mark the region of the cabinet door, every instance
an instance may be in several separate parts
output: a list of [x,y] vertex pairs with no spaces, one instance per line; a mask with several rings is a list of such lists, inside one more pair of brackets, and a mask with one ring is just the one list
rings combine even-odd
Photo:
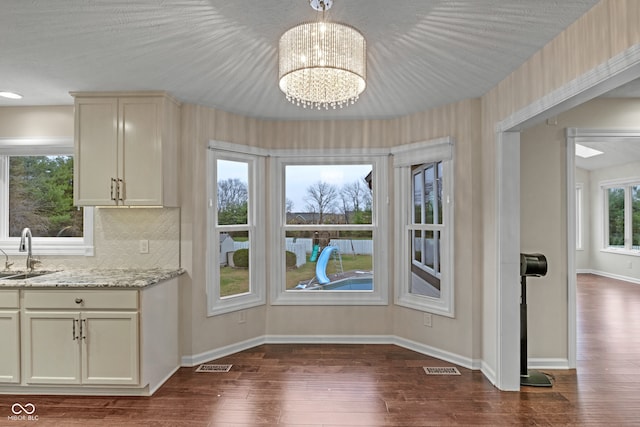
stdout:
[[80,317],[83,336],[82,341],[82,384],[106,384],[138,384],[139,380],[138,322],[138,312],[96,312],[82,312]]
[[2,345],[0,345],[0,383],[18,383],[20,380],[20,351],[19,328],[19,310],[0,310],[0,336],[2,340]]
[[79,316],[77,312],[34,312],[24,311],[23,332],[24,341],[23,352],[23,361],[25,380],[28,384],[80,384],[80,345]]
[[163,184],[162,167],[162,98],[146,97],[119,98],[119,116],[121,124],[119,135],[119,149],[121,153],[121,162],[119,170],[119,175],[123,182],[121,193],[122,202],[126,205],[137,205],[158,206],[162,205]]
[[117,98],[77,98],[75,104],[74,202],[80,206],[103,205],[115,205],[115,188],[112,192],[113,179],[117,179],[118,145],[118,103]]

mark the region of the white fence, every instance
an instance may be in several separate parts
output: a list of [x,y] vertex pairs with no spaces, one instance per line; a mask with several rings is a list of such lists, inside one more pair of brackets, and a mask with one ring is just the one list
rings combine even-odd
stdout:
[[[342,253],[346,254],[373,255],[373,244],[372,240],[361,240],[339,239],[330,239],[330,245],[338,247],[339,251]],[[304,245],[305,250],[308,254],[312,252],[313,240],[309,238],[286,238],[286,243],[287,247],[291,244],[299,244]]]
[[[373,241],[371,240],[330,239],[330,246],[336,246],[342,254],[373,255]],[[307,238],[285,238],[285,249],[296,254],[296,267],[303,265],[307,262],[307,255],[311,253],[313,248],[313,239]],[[249,248],[249,242],[234,242],[234,250]]]

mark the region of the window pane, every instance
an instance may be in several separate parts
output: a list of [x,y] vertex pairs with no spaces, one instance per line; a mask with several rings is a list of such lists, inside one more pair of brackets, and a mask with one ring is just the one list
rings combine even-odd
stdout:
[[424,233],[425,263],[426,266],[433,270],[435,262],[436,257],[435,256],[435,249],[436,247],[434,237],[434,231],[425,231]]
[[636,185],[631,187],[632,206],[632,249],[636,250],[640,250],[640,185]]
[[220,288],[220,297],[230,297],[247,293],[250,291],[249,279],[250,275],[249,248],[249,235],[248,231],[238,231],[227,233],[219,233],[218,238],[220,249],[220,274],[219,278]]
[[218,185],[217,196],[218,218],[218,225],[248,224],[248,201],[249,195],[248,180],[248,163],[242,162],[223,160],[217,160],[217,181]]
[[347,165],[325,164],[327,165],[285,165],[285,211],[287,224],[372,224],[372,165],[353,164]]
[[422,223],[422,194],[423,196],[422,188],[422,171],[414,174],[413,179],[414,190],[412,191],[413,197],[413,207],[414,205],[413,214],[413,223],[419,224]]
[[[433,237],[434,231],[413,231],[411,241],[413,246],[412,251],[424,251],[424,260],[431,260],[424,263],[415,256],[410,266],[411,272],[411,280],[409,292],[413,294],[438,298],[440,297],[440,279],[433,269],[433,259],[440,259],[434,253],[437,249]],[[431,262],[431,266],[427,265]],[[434,232],[439,235],[439,232]]]
[[625,243],[624,240],[624,203],[625,193],[624,188],[608,188],[608,193],[609,240],[608,245],[611,247],[617,247],[624,248]]
[[434,224],[435,222],[434,212],[435,196],[435,185],[435,178],[434,165],[430,164],[424,171],[424,196],[425,224]]
[[9,194],[9,237],[19,237],[24,227],[30,227],[33,237],[83,237],[83,210],[73,206],[73,156],[12,156],[9,162],[10,171]]
[[327,230],[322,232],[296,231],[290,231],[286,233],[285,249],[286,271],[286,289],[292,291],[343,291],[347,290],[356,291],[373,291],[373,240],[371,231],[349,231]]
[[424,261],[422,257],[424,252],[424,240],[422,236],[422,231],[414,231],[413,242],[414,240],[413,249],[412,247],[413,254],[413,258],[415,262],[422,264]]

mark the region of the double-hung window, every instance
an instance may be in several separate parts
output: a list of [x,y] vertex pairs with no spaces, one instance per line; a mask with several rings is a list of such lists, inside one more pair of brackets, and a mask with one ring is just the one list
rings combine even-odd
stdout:
[[264,250],[265,240],[265,183],[264,153],[258,150],[223,142],[210,142],[208,153],[208,169],[207,192],[208,200],[207,231],[207,255],[206,259],[207,273],[208,315],[215,315],[265,304],[266,275]]
[[75,207],[73,203],[73,141],[69,139],[0,139],[0,248],[9,254],[18,254],[19,239],[24,228],[29,228],[32,234],[34,255],[93,255],[93,207]]
[[640,254],[640,178],[635,179],[619,180],[602,183],[601,187],[603,191],[604,209],[604,249],[609,251],[622,252],[633,254]]
[[272,173],[272,233],[267,252],[271,258],[271,304],[338,305],[374,305],[387,304],[389,276],[387,267],[390,254],[386,224],[388,204],[388,153],[330,150],[318,151],[304,151],[272,153],[270,169]]
[[396,229],[396,304],[451,317],[454,317],[453,244],[454,229],[453,216],[453,142],[449,137],[436,140],[411,144],[394,148],[394,162],[395,204],[397,208]]

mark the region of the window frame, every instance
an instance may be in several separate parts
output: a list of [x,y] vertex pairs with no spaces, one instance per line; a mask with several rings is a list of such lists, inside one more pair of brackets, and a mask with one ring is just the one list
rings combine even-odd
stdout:
[[[266,221],[263,213],[266,211],[265,196],[265,163],[266,151],[232,143],[217,141],[209,141],[207,153],[207,215],[206,254],[205,261],[206,271],[207,315],[214,316],[266,304],[266,265],[264,256],[259,256],[265,246],[265,227]],[[248,163],[248,193],[247,224],[218,225],[217,198],[217,160],[244,162]],[[249,231],[249,292],[225,297],[220,297],[220,263],[210,261],[220,259],[220,252],[218,235],[226,231]]]
[[[455,228],[454,217],[454,140],[451,136],[394,147],[392,151],[394,171],[394,203],[396,207],[395,248],[396,259],[395,264],[395,304],[421,311],[453,318],[455,317],[455,288],[454,265],[455,256],[454,245]],[[443,219],[440,242],[440,298],[411,293],[411,272],[409,266],[413,264],[410,235],[414,230],[423,228],[413,223],[413,166],[421,165],[443,161],[443,195],[442,199]]]
[[[355,305],[387,305],[389,300],[389,290],[390,276],[386,267],[389,263],[388,197],[389,189],[388,151],[372,149],[366,150],[355,149],[351,150],[331,149],[322,151],[312,150],[280,151],[270,157],[271,184],[269,188],[273,189],[271,213],[271,225],[272,235],[269,246],[271,271],[271,305],[330,305],[334,306]],[[350,291],[346,290],[334,291],[287,291],[285,257],[280,255],[285,253],[285,237],[287,231],[316,231],[319,227],[331,230],[349,231],[354,230],[372,231],[374,284],[373,291]],[[328,164],[344,165],[365,164],[372,164],[373,207],[371,224],[354,224],[298,225],[286,224],[285,169],[287,165],[326,165]]]
[[[631,188],[635,186],[640,186],[640,177],[618,179],[610,180],[600,182],[601,195],[603,212],[602,233],[603,238],[601,252],[613,253],[636,256],[640,256],[640,249],[633,249],[632,228],[633,215],[632,208],[632,199]],[[620,188],[624,189],[624,248],[614,247],[609,245],[609,194],[608,190],[612,188]]]
[[[0,248],[9,255],[24,255],[18,251],[20,237],[9,237],[8,223],[9,211],[9,157],[16,156],[54,156],[58,155],[73,156],[74,152],[73,138],[0,138],[0,212],[7,216],[0,221]],[[32,237],[35,255],[94,256],[94,207],[83,207],[83,237]]]

